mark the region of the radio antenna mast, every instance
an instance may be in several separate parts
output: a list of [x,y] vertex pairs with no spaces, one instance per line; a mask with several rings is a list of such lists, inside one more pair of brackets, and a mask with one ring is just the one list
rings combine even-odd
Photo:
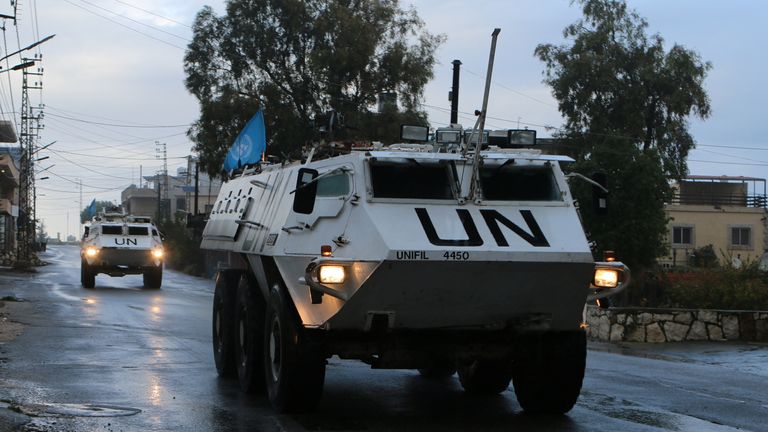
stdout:
[[489,94],[495,57],[497,38],[500,32],[500,28],[495,28],[492,34],[492,39],[486,78],[482,107],[481,111],[477,112],[478,118],[475,128],[472,132],[469,139],[466,144],[465,153],[473,139],[477,136],[475,146],[472,181],[470,191],[470,197],[476,201],[479,200],[479,192],[480,188],[479,181],[479,172],[480,154],[482,145]]

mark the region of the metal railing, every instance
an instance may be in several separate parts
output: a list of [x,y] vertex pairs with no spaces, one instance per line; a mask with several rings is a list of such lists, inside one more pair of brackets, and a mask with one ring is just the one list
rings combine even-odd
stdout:
[[679,193],[675,193],[672,198],[670,204],[677,205],[692,205],[725,206],[747,207],[758,208],[764,208],[768,207],[768,198],[766,195],[754,194],[750,195],[736,194],[713,194],[709,193],[705,194]]

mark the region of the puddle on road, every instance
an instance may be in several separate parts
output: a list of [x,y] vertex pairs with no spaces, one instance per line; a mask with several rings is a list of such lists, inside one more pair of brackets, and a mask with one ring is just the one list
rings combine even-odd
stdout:
[[5,408],[32,417],[120,417],[131,416],[140,413],[140,409],[110,405],[92,404],[19,404],[11,402],[9,403],[0,403],[0,408]]
[[693,430],[701,432],[723,432],[738,431],[739,429],[715,423],[702,419],[683,414],[645,407],[624,399],[617,399],[613,397],[586,392],[582,392],[578,405],[610,417],[671,431],[686,431]]

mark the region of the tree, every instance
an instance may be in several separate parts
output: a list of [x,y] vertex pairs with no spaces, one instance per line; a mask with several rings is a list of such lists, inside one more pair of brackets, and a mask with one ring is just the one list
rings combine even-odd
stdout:
[[[581,0],[583,18],[565,28],[564,37],[571,41],[570,45],[539,44],[534,54],[545,63],[544,82],[550,85],[566,123],[558,135],[561,143],[578,157],[573,169],[586,175],[598,170],[608,173],[611,206],[607,215],[599,215],[582,205],[582,217],[599,250],[614,249],[624,261],[639,267],[649,266],[663,253],[667,222],[662,208],[670,193],[669,179],[679,179],[687,174],[686,157],[696,143],[688,130],[688,119],[693,115],[706,119],[710,113],[710,102],[702,83],[712,65],[702,61],[697,53],[677,44],[665,52],[662,36],[646,34],[647,22],[621,0]],[[589,202],[589,187],[574,187],[574,195],[583,203]]]
[[400,117],[424,122],[426,117],[419,106],[425,85],[432,76],[435,50],[444,38],[429,34],[414,10],[403,11],[395,0],[229,0],[225,16],[218,17],[209,6],[198,12],[193,28],[193,38],[185,55],[186,86],[201,104],[200,117],[188,132],[202,161],[201,168],[212,176],[219,173],[227,150],[246,122],[260,106],[264,108],[270,153],[295,156],[304,144],[313,137],[312,120],[332,110],[343,114],[349,127],[346,138],[361,137],[378,127],[371,109],[381,92],[397,92],[402,112]]

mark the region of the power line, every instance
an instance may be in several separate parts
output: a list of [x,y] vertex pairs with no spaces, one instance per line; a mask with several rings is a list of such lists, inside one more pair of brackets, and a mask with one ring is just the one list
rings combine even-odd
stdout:
[[183,37],[167,31],[157,28],[154,26],[150,25],[117,13],[86,0],[79,0],[82,2],[114,15],[151,29],[168,35],[176,38],[180,39],[185,42],[190,42],[189,40]]
[[183,26],[188,28],[192,28],[191,26],[185,23],[166,17],[145,9],[139,7],[120,0],[113,0],[118,3],[122,4],[149,14],[166,20]]
[[[7,73],[8,84],[10,95],[11,106],[13,111],[12,117],[17,131],[19,128],[19,124],[15,115],[16,111],[14,100],[13,89],[10,73]],[[2,28],[3,34],[4,50],[8,53],[8,47],[6,35],[6,28],[4,24]],[[6,66],[9,71],[11,68],[10,63],[10,59],[6,57]]]
[[[77,156],[88,157],[102,159],[132,160],[139,161],[156,161],[156,157],[146,158],[135,158],[115,156],[107,156],[82,153],[60,150],[56,150],[55,153],[62,153]],[[186,159],[188,156],[180,156],[178,157],[168,157],[168,159]]]
[[[109,149],[115,150],[123,154],[131,154],[137,156],[145,155],[149,152],[133,152],[126,150],[122,149],[117,146],[110,145],[105,143],[100,143],[90,139],[67,131],[58,127],[51,127],[50,129],[71,137],[88,142],[99,145],[101,147],[89,149],[76,149],[82,151],[101,151]],[[120,158],[124,157],[130,160],[130,157],[124,156],[120,154],[116,154],[111,157]],[[63,152],[67,152],[60,149],[56,151]]]
[[73,2],[69,0],[63,0],[66,2],[85,11],[116,24],[121,26],[146,37],[152,39],[156,41],[173,47],[179,49],[184,50],[184,48],[180,46],[174,44],[140,31],[124,24],[120,22],[105,16],[98,13]]
[[58,114],[54,114],[49,112],[48,115],[61,118],[84,123],[97,125],[117,127],[130,128],[169,128],[190,127],[191,124],[163,125],[142,125],[138,124],[134,125],[122,124],[108,123],[96,122],[62,115]]
[[[498,82],[494,80],[490,81],[495,85],[511,92],[539,103],[547,106],[556,108],[558,107],[549,103],[528,95],[513,89]],[[465,67],[462,69],[470,74],[484,79],[484,76],[474,72]]]
[[125,121],[122,119],[118,119],[107,117],[66,109],[56,106],[46,105],[47,110],[59,111],[66,115],[81,118],[86,117],[90,117],[95,119],[104,120],[111,122],[123,122],[120,124],[146,125],[142,123],[130,121]]
[[768,163],[749,163],[735,162],[713,161],[698,160],[692,159],[688,159],[688,162],[706,163],[715,164],[731,165],[748,166],[768,166]]

